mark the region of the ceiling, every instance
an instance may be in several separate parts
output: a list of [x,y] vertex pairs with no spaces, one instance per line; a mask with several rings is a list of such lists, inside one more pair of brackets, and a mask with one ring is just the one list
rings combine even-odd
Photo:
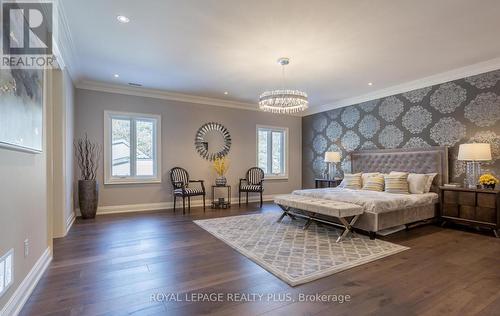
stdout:
[[[352,1],[340,0],[310,1],[280,0],[144,0],[64,0],[63,7],[73,45],[74,64],[70,68],[74,79],[80,82],[88,80],[114,84],[140,83],[145,88],[245,103],[250,107],[256,104],[260,93],[267,89],[281,88],[281,68],[275,61],[282,56],[291,57],[291,64],[286,68],[287,87],[304,90],[309,94],[311,108],[319,107],[455,69],[500,57],[500,42],[497,37],[500,26],[500,0],[473,1],[469,0],[363,0]],[[124,15],[130,18],[130,23],[121,24],[116,21],[116,15]]]

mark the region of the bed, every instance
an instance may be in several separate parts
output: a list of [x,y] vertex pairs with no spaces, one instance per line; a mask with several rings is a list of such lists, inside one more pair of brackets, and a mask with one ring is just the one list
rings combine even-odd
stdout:
[[402,171],[414,173],[437,173],[431,188],[431,192],[423,194],[399,194],[338,188],[296,190],[292,194],[347,203],[351,203],[362,206],[364,211],[353,226],[359,230],[369,232],[372,238],[377,232],[399,226],[406,225],[434,218],[436,216],[439,204],[439,186],[448,183],[448,151],[446,147],[431,147],[420,149],[396,149],[357,151],[350,154],[352,173],[365,172],[375,172],[388,173],[392,171]]

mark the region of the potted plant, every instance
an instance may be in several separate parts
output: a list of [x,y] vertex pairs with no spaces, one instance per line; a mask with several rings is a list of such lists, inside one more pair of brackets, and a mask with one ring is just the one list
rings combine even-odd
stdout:
[[216,172],[218,176],[216,179],[216,186],[224,186],[227,184],[227,180],[225,176],[226,173],[229,168],[229,160],[228,158],[224,156],[225,157],[218,157],[214,160],[213,165],[213,167]]
[[479,178],[479,182],[484,188],[489,189],[495,189],[496,184],[500,183],[499,182],[499,181],[496,177],[491,174],[487,173],[488,174],[484,174]]
[[79,207],[83,219],[95,218],[98,205],[98,183],[96,179],[97,172],[101,151],[100,145],[89,140],[85,133],[85,137],[78,139],[75,143],[75,153],[80,172],[80,179],[78,182],[78,189]]

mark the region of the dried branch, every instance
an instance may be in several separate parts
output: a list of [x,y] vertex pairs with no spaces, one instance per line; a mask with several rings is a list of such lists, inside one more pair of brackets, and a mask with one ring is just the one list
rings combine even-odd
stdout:
[[85,137],[76,141],[74,145],[75,149],[75,153],[80,171],[82,181],[83,180],[95,180],[97,175],[98,165],[99,167],[99,161],[102,151],[100,145],[89,140],[88,139],[87,134],[85,134]]

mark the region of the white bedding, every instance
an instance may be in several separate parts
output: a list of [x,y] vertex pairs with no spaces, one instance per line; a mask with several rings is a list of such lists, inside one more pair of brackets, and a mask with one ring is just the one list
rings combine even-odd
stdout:
[[338,201],[342,202],[355,204],[363,207],[365,212],[378,213],[382,213],[397,210],[434,204],[438,202],[438,194],[434,193],[414,194],[399,194],[362,190],[355,190],[336,187],[338,188],[311,189],[294,191],[291,193],[305,196]]

